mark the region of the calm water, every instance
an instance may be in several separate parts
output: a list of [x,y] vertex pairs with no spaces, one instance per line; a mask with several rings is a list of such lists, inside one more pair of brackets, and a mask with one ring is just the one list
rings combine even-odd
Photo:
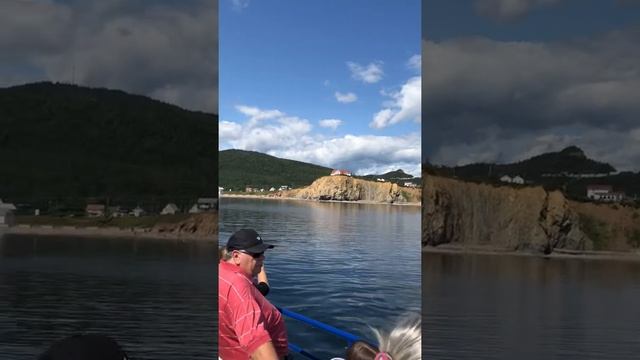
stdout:
[[640,263],[570,259],[549,259],[508,256],[439,254],[422,254],[423,326],[423,357],[427,359],[586,359],[637,359],[640,353]]
[[217,296],[215,286],[217,280],[216,245],[204,243],[123,239],[91,239],[56,237],[5,236],[0,241],[0,354],[2,359],[33,359],[57,339],[76,333],[101,333],[113,336],[134,359],[213,359],[217,351]]
[[[223,198],[221,202],[221,219],[220,242],[224,244],[232,232],[243,227],[254,227],[267,242],[275,244],[277,248],[267,251],[266,267],[272,289],[267,298],[273,303],[362,336],[372,337],[368,326],[386,329],[392,326],[398,316],[409,311],[420,312],[420,207],[291,201],[234,199]],[[332,336],[299,324],[292,320],[287,320],[289,340],[326,359],[344,355],[344,344]]]

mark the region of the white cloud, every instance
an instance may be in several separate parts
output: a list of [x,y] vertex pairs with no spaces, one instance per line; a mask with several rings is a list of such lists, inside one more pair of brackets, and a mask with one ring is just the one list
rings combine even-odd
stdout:
[[416,55],[411,56],[407,63],[407,67],[410,67],[408,68],[416,70],[420,71],[421,69],[422,62],[422,58],[420,54],[416,54]]
[[[257,108],[245,106],[242,113],[248,118],[243,122],[221,121],[219,136],[221,149],[232,148],[262,152],[279,157],[307,162],[330,167],[346,168],[358,174],[380,173],[400,168],[416,176],[420,174],[421,153],[420,134],[414,133],[402,136],[347,135],[339,137],[327,137],[311,133],[313,128],[308,120],[294,116],[290,116],[279,110],[268,110],[279,116],[271,116],[260,121],[251,121],[255,116],[263,111]],[[337,127],[343,122],[338,119],[325,119],[320,122],[320,126]],[[245,111],[248,109],[258,109],[255,111]]]
[[243,105],[237,105],[235,108],[241,113],[245,115],[249,116],[251,121],[257,121],[261,120],[277,118],[285,115],[278,110],[266,110],[260,109],[256,107],[252,107]]
[[324,119],[319,121],[319,124],[321,127],[330,128],[334,130],[336,130],[338,126],[339,126],[342,124],[342,120],[336,119]]
[[477,12],[481,15],[502,21],[509,21],[517,19],[524,16],[536,7],[547,6],[559,3],[562,0],[475,0],[474,5]]
[[341,103],[350,103],[355,102],[358,98],[356,94],[351,92],[347,93],[345,93],[335,92],[335,96],[337,101]]
[[250,2],[250,0],[231,0],[232,6],[232,8],[236,11],[241,11],[249,6]]
[[382,67],[382,62],[378,61],[378,62],[371,63],[366,66],[363,66],[357,63],[353,62],[347,62],[347,66],[348,66],[351,72],[352,78],[362,81],[366,83],[375,83],[381,80],[384,74]]
[[236,140],[240,138],[242,134],[242,125],[234,122],[226,121],[220,121],[218,125],[219,127],[219,138],[227,141]]
[[387,108],[381,110],[375,114],[372,121],[369,125],[374,128],[380,129],[397,123],[406,120],[413,120],[419,123],[421,115],[421,77],[417,76],[411,78],[401,87],[400,91],[387,94],[386,95],[391,98]]

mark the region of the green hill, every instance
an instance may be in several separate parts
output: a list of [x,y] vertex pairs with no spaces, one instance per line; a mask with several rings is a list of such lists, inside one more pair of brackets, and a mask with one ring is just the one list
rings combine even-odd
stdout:
[[219,151],[219,183],[225,190],[244,191],[247,186],[268,189],[272,187],[278,188],[283,185],[298,187],[310,185],[315,180],[320,177],[329,175],[333,169],[303,162],[279,158],[258,152],[231,149]]
[[217,195],[217,115],[190,111],[142,96],[129,94],[122,91],[82,87],[73,85],[44,82],[0,89],[0,198],[15,202],[29,202],[58,201],[81,204],[88,198],[120,200],[133,202]]
[[423,171],[427,174],[433,174],[458,178],[469,181],[498,183],[503,175],[515,176],[520,175],[529,184],[541,185],[548,189],[559,189],[573,199],[585,199],[587,186],[596,184],[613,186],[614,191],[623,191],[631,198],[640,196],[640,171],[636,174],[629,172],[616,173],[616,169],[609,164],[590,159],[578,146],[570,146],[558,152],[545,153],[522,161],[510,164],[501,164],[479,163],[452,167],[424,164]]
[[390,182],[402,184],[406,182],[411,182],[417,185],[421,185],[421,178],[414,177],[413,175],[405,173],[402,169],[397,169],[399,170],[392,171],[382,174],[371,174],[363,176],[358,177],[366,180],[375,181],[378,179],[383,179]]

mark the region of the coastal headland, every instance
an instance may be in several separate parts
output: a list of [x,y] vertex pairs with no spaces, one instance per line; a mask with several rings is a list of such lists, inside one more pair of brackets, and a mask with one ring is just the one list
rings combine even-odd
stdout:
[[354,178],[347,176],[324,176],[315,180],[311,185],[297,189],[283,190],[264,195],[248,194],[223,194],[222,197],[252,198],[286,200],[298,200],[354,203],[371,204],[384,204],[421,206],[421,189],[404,187],[388,182],[377,182]]
[[425,181],[422,240],[423,251],[434,252],[457,252],[503,254],[511,253],[541,255],[553,257],[608,258],[640,260],[640,210],[631,206],[576,201],[567,199],[561,191],[548,191],[540,186],[503,186],[470,182],[437,176],[426,176]]

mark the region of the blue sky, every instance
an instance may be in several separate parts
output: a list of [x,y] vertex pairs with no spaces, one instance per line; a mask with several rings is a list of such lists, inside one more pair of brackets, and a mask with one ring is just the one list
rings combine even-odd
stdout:
[[423,84],[422,137],[423,159],[437,164],[460,165],[477,162],[515,162],[544,152],[557,151],[569,145],[578,145],[591,158],[610,163],[619,171],[640,171],[640,2],[633,0],[466,0],[458,1],[426,0],[423,4],[423,71],[426,79]]
[[258,151],[276,156],[333,167],[347,168],[359,174],[390,171],[400,168],[415,175],[420,172],[420,72],[421,20],[420,1],[361,0],[351,1],[330,0],[301,2],[277,0],[261,1],[221,0],[219,4],[220,20],[219,57],[220,65],[220,149],[234,148]]

